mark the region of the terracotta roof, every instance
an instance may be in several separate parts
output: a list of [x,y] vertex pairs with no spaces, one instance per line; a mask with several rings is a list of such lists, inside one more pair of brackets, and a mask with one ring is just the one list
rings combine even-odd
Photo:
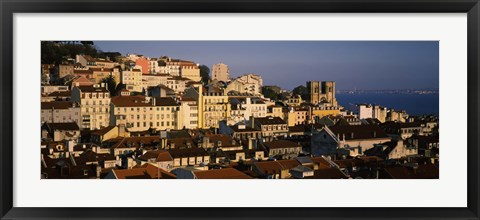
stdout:
[[53,131],[56,130],[79,130],[79,129],[78,125],[74,122],[67,122],[65,123],[46,123],[49,128]]
[[169,97],[155,97],[156,101],[156,106],[179,106],[179,105],[173,98]]
[[297,160],[293,159],[288,159],[290,160],[278,160],[278,161],[284,168],[285,169],[291,169],[296,167],[300,165],[301,165]]
[[92,67],[88,69],[94,72],[96,71],[97,72],[112,72],[113,70],[113,68],[104,68],[98,67],[100,68],[94,68]]
[[173,159],[169,153],[167,151],[163,150],[151,150],[153,151],[148,151],[144,154],[137,158],[143,161],[147,161],[150,159],[155,159],[155,162],[172,161],[173,161]]
[[56,91],[51,93],[50,93],[46,96],[51,97],[70,97],[71,95],[71,91]]
[[261,162],[255,162],[254,164],[262,173],[267,175],[278,174],[283,170],[285,170],[285,168],[277,161],[265,161]]
[[315,170],[313,176],[304,177],[306,178],[304,179],[348,179],[348,177],[342,172],[339,169],[335,168],[328,168],[324,169]]
[[111,98],[111,104],[112,102],[115,106],[116,107],[142,107],[151,106],[153,107],[152,103],[145,100],[145,96],[116,96]]
[[409,167],[404,165],[391,167],[387,167],[382,170],[387,178],[400,179],[438,179],[439,177],[439,168],[432,164],[425,164],[423,165],[418,165],[414,168],[415,167]]
[[254,118],[254,121],[260,123],[261,125],[265,125],[282,124],[286,124],[286,122],[279,117],[261,117],[257,118]]
[[74,74],[93,74],[93,71],[89,69],[87,70],[82,70],[74,69]]
[[219,142],[221,142],[221,146],[231,146],[235,144],[232,144],[233,139],[232,136],[223,134],[207,134],[204,136],[209,138],[209,142],[212,143],[216,144]]
[[111,144],[111,148],[138,148],[142,145],[147,146],[152,145],[150,146],[155,146],[159,145],[160,141],[160,137],[158,136],[142,136],[140,137],[119,137],[111,139],[104,141],[105,144]]
[[91,134],[98,135],[100,136],[105,134],[112,130],[112,129],[116,127],[117,126],[112,125],[114,126],[110,126],[102,128],[101,129],[92,131]]
[[189,148],[179,149],[180,148],[169,149],[168,151],[173,158],[189,157],[196,156],[209,156],[208,152],[205,151],[205,149],[196,147],[191,147],[193,148]]
[[301,147],[299,144],[291,141],[283,140],[275,140],[271,142],[265,142],[264,145],[270,149],[286,148]]
[[83,92],[108,92],[108,91],[105,87],[101,87],[87,86],[78,86],[77,88],[81,90]]
[[136,167],[131,169],[124,169],[112,170],[112,171],[115,175],[117,179],[176,179],[176,176],[164,170],[153,165],[147,163],[140,167]]
[[194,175],[199,179],[251,179],[253,178],[249,176],[244,173],[233,168],[225,168],[221,169],[217,169],[209,170],[201,171],[203,170],[195,171],[194,170]]
[[51,102],[41,102],[41,109],[67,109],[73,107],[73,102],[65,101],[53,101]]
[[111,102],[117,107],[145,107],[152,106],[150,107],[159,106],[179,106],[179,105],[173,98],[167,97],[165,98],[153,97],[155,100],[155,106],[151,100],[150,102],[146,101],[145,96],[116,96],[111,99]]

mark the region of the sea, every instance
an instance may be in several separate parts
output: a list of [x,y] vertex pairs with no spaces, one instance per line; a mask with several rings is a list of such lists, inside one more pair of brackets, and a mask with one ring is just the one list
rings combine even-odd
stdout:
[[439,116],[439,94],[404,94],[370,93],[357,93],[353,94],[343,93],[341,94],[336,94],[336,98],[339,104],[343,106],[347,109],[357,113],[358,110],[355,104],[360,104],[360,103],[381,105],[390,109],[392,108],[396,110],[404,110],[410,115],[420,115],[429,114]]

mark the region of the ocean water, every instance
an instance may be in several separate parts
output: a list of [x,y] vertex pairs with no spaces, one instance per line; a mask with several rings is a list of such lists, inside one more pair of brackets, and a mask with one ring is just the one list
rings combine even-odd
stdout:
[[428,114],[439,115],[439,94],[382,94],[366,93],[364,94],[336,94],[336,97],[339,104],[352,111],[356,112],[357,110],[355,104],[361,103],[370,104],[375,104],[380,105],[386,107],[390,109],[392,108],[396,110],[405,110],[410,115],[417,115]]

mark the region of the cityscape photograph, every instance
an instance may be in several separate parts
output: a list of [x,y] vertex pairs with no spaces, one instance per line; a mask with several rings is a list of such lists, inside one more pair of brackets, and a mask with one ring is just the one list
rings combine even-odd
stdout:
[[160,179],[257,179],[381,179],[439,179],[439,41],[115,41],[41,41],[41,142],[40,147],[41,179]]

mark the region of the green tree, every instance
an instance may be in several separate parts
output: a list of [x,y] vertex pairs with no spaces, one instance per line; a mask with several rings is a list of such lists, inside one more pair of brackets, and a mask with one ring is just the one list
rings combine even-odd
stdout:
[[270,87],[262,87],[262,95],[263,93],[264,97],[269,98],[273,100],[277,100],[278,96],[278,93],[274,91],[275,90]]
[[208,84],[211,78],[210,77],[210,71],[209,67],[208,67],[204,65],[200,65],[199,67],[200,71],[200,74],[202,79],[201,79],[204,84]]
[[103,79],[102,80],[101,82],[106,84],[109,91],[110,91],[110,95],[113,96],[115,95],[117,91],[116,90],[116,86],[117,86],[115,78],[111,75],[109,75],[109,76]]
[[292,92],[297,95],[300,95],[304,101],[305,100],[306,100],[308,96],[308,91],[306,87],[302,85],[295,87]]

